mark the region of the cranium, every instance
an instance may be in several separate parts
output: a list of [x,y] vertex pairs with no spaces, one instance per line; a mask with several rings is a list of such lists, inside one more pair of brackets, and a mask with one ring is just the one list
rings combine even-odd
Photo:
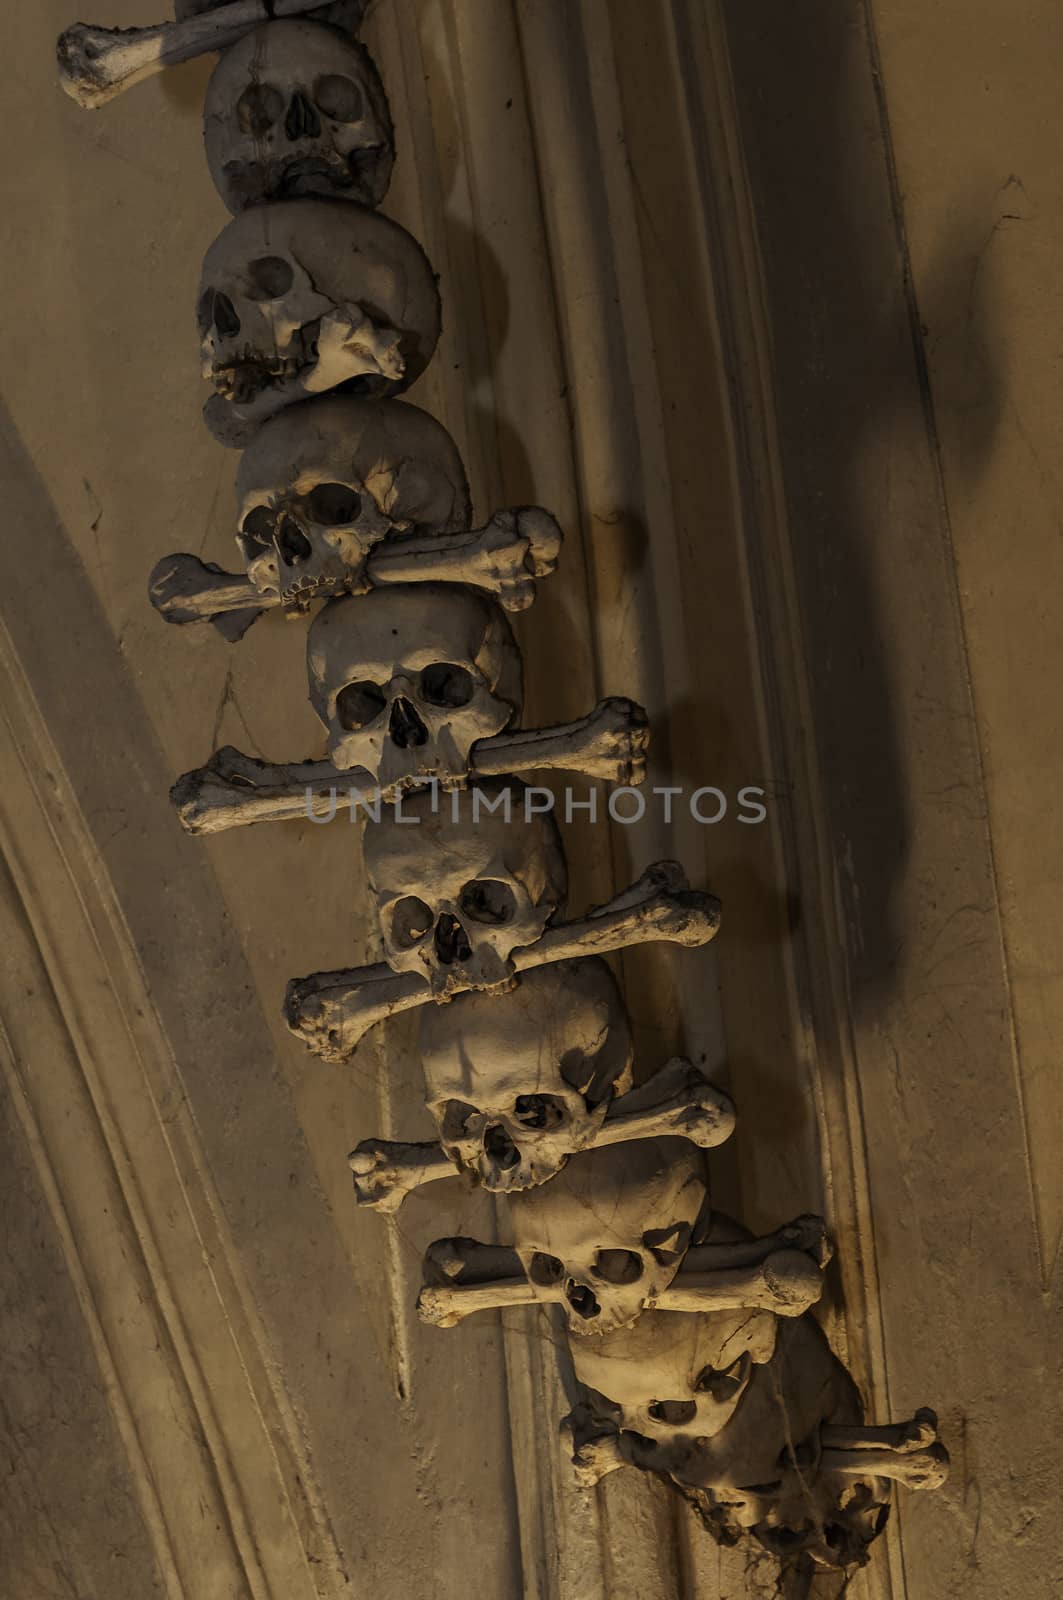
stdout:
[[769,1312],[743,1309],[698,1315],[669,1311],[645,1311],[634,1325],[609,1334],[570,1341],[575,1373],[585,1392],[580,1406],[569,1421],[576,1447],[574,1459],[580,1466],[580,1446],[601,1432],[622,1434],[621,1449],[637,1440],[645,1467],[667,1473],[679,1467],[694,1438],[715,1436],[730,1422],[745,1394],[755,1367],[769,1360],[775,1346],[776,1320]]
[[364,567],[371,548],[386,535],[444,533],[467,528],[470,516],[468,489],[461,460],[450,436],[430,415],[406,403],[331,394],[286,409],[262,427],[243,454],[236,481],[240,528],[237,538],[251,580],[263,596],[277,595],[288,609],[305,610],[311,598],[366,588]]
[[217,406],[223,409],[222,437],[230,407],[237,421],[257,423],[289,403],[352,382],[363,395],[399,393],[421,373],[434,351],[440,324],[439,297],[432,271],[418,243],[400,227],[372,211],[345,201],[304,199],[249,208],[229,223],[206,253],[197,301],[204,374],[217,391],[207,418],[217,426]]
[[485,782],[448,796],[424,790],[402,804],[402,818],[367,819],[364,849],[370,886],[376,898],[387,963],[393,971],[426,978],[436,1001],[447,1000],[456,988],[509,990],[516,980],[511,955],[515,949],[535,944],[564,899],[568,879],[560,841],[553,818],[524,809],[524,785],[511,780],[507,783]]
[[388,799],[432,776],[448,788],[467,781],[473,744],[504,731],[519,715],[522,699],[520,654],[504,611],[484,595],[458,585],[412,583],[332,600],[321,610],[309,629],[307,653],[311,703],[329,734],[329,757],[339,770],[361,769]]
[[223,52],[208,85],[204,117],[205,147],[211,175],[225,204],[233,214],[254,203],[303,195],[341,196],[373,207],[386,195],[394,159],[393,132],[385,94],[373,61],[362,45],[325,24],[292,18],[263,24]]
[[557,1301],[559,1290],[566,1304],[570,1331],[581,1336],[608,1333],[632,1324],[673,1280],[683,1260],[707,1194],[702,1154],[683,1139],[656,1139],[580,1152],[548,1185],[513,1196],[510,1202],[514,1244],[530,1283],[544,1291],[544,1300]]
[[450,1007],[425,1007],[420,1043],[428,1103],[445,1152],[490,1190],[511,1192],[542,1184],[559,1172],[571,1154],[594,1141],[614,1095],[627,1089],[631,1072],[631,1041],[625,1008],[608,965],[598,957],[531,970],[504,1001],[488,995],[458,996]]

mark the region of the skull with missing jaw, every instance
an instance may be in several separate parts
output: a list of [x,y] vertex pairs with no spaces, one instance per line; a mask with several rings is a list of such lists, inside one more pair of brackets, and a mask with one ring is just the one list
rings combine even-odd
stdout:
[[446,430],[428,414],[406,403],[331,394],[290,407],[263,425],[242,456],[236,482],[239,523],[237,539],[251,581],[264,596],[278,595],[288,611],[305,611],[311,599],[367,589],[363,571],[370,551],[383,537],[454,532],[466,528],[470,519],[469,490],[458,451]]
[[459,585],[425,583],[393,586],[332,600],[320,612],[309,629],[307,651],[311,703],[329,734],[329,758],[338,769],[366,773],[387,800],[434,777],[447,789],[467,783],[472,749],[478,741],[500,733],[519,717],[522,701],[522,660],[504,611],[485,595]]
[[419,376],[434,352],[440,329],[439,295],[432,269],[416,241],[394,222],[351,202],[306,198],[253,207],[235,217],[212,244],[205,257],[197,302],[203,371],[216,392],[206,409],[207,421],[222,443],[242,442],[239,426],[257,425],[287,405],[343,385],[360,394],[379,397],[400,392]]
[[204,118],[205,145],[211,175],[225,204],[232,214],[263,201],[306,195],[341,196],[373,207],[386,195],[394,159],[393,132],[385,93],[376,68],[364,46],[325,24],[295,18],[265,23],[222,52],[207,89]]
[[570,1333],[581,1336],[606,1334],[633,1324],[677,1275],[708,1198],[703,1153],[684,1139],[659,1138],[586,1150],[574,1156],[549,1184],[514,1195],[509,1202],[514,1244],[531,1286],[542,1291],[543,1301],[565,1303]]
[[631,1076],[631,1039],[624,1005],[608,965],[599,957],[536,968],[524,974],[517,989],[503,1000],[487,995],[458,996],[449,1007],[424,1009],[420,1040],[427,1103],[446,1153],[491,1192],[513,1192],[545,1183],[563,1168],[571,1155],[591,1143],[603,1124],[612,1096],[626,1092]]
[[363,848],[370,887],[375,897],[387,964],[396,972],[417,974],[429,983],[435,1001],[445,1001],[463,988],[508,991],[517,981],[511,952],[535,944],[563,903],[568,875],[558,832],[552,816],[526,812],[524,784],[510,780],[503,782],[484,781],[446,797],[422,790],[403,802],[402,817],[367,818]]

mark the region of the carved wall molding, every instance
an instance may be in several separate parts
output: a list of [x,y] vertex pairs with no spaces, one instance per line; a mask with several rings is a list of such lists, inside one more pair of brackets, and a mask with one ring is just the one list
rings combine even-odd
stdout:
[[336,1594],[344,1591],[343,1567],[282,1377],[273,1367],[252,1295],[231,1240],[178,1069],[109,877],[4,628],[0,627],[0,735],[6,779],[0,810],[9,931],[3,1003],[3,1068],[53,1216],[124,1442],[169,1596]]

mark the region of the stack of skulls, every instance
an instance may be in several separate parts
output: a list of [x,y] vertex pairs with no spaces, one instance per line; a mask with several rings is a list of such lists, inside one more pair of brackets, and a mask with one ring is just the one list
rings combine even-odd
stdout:
[[245,571],[229,574],[182,553],[163,558],[150,577],[151,602],[170,623],[212,623],[234,644],[265,609],[306,617],[309,698],[328,734],[328,760],[269,765],[225,747],[172,791],[183,827],[195,833],[357,807],[364,813],[363,850],[386,960],[292,981],[285,1005],[290,1029],[324,1060],[348,1062],[368,1028],[400,1011],[419,1007],[426,1103],[439,1137],[422,1145],[365,1139],[350,1157],[358,1203],[392,1213],[414,1187],[459,1175],[508,1200],[511,1245],[442,1238],[427,1249],[418,1313],[441,1328],[481,1311],[523,1307],[564,1319],[581,1398],[560,1426],[578,1481],[587,1488],[624,1465],[664,1477],[721,1543],[751,1537],[780,1557],[839,1569],[861,1563],[888,1516],[893,1483],[919,1489],[943,1482],[948,1460],[928,1410],[903,1425],[868,1427],[857,1390],[811,1315],[831,1252],[821,1218],[802,1216],[760,1239],[712,1208],[704,1153],[732,1135],[734,1107],[691,1061],[675,1058],[648,1074],[635,1068],[625,1004],[603,954],[653,939],[705,945],[719,928],[719,904],[661,861],[607,905],[566,921],[567,862],[554,818],[531,804],[520,774],[559,768],[630,786],[645,777],[646,715],[630,700],[608,699],[571,724],[521,731],[522,661],[506,613],[526,608],[557,563],[562,533],[544,509],[508,508],[473,529],[465,471],[453,441],[431,416],[397,398],[431,362],[441,328],[437,280],[417,241],[381,213],[395,155],[388,101],[371,57],[355,37],[359,0],[178,0],[177,23],[121,32],[77,25],[59,41],[64,87],[92,107],[169,64],[220,49],[206,99],[204,136],[211,175],[233,218],[207,251],[196,301],[210,432],[239,450],[237,543]]

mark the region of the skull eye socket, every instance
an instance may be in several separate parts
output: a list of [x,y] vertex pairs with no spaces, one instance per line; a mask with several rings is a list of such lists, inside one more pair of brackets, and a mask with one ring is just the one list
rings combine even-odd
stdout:
[[369,680],[347,684],[337,695],[335,710],[336,717],[342,727],[349,731],[359,731],[367,727],[379,718],[386,706],[386,698],[380,686]]
[[223,338],[235,337],[240,331],[241,325],[240,319],[231,300],[224,294],[209,287],[201,296],[197,309],[197,319],[201,333],[205,335],[213,329]]
[[467,1103],[456,1101],[448,1101],[443,1112],[442,1123],[442,1139],[444,1143],[457,1140],[468,1135],[470,1123],[480,1115],[477,1108]]
[[294,270],[289,262],[279,256],[264,256],[251,262],[249,266],[249,298],[258,301],[272,301],[280,298],[291,290],[294,280]]
[[253,83],[244,90],[237,103],[237,118],[243,132],[261,136],[275,123],[281,119],[285,108],[285,97],[275,88],[267,84]]
[[421,698],[429,704],[444,708],[460,708],[469,704],[475,692],[475,684],[472,674],[461,665],[448,663],[434,663],[421,670],[419,686]]
[[250,547],[271,547],[274,531],[274,515],[267,506],[257,506],[248,513],[241,526],[241,536]]
[[349,78],[335,74],[328,74],[319,78],[314,87],[314,99],[319,109],[332,121],[351,123],[361,121],[364,113],[364,98],[360,87]]
[[671,1227],[647,1231],[643,1236],[643,1241],[659,1265],[669,1267],[677,1265],[685,1255],[689,1247],[691,1228],[688,1223],[678,1223]]
[[415,896],[407,896],[398,901],[392,914],[391,925],[391,941],[398,949],[411,949],[421,942],[433,928],[435,918],[426,904]]
[[532,1257],[527,1269],[529,1279],[534,1284],[541,1287],[550,1287],[559,1284],[564,1277],[565,1271],[562,1261],[552,1255],[536,1252]]
[[514,1104],[514,1119],[523,1126],[530,1129],[539,1130],[560,1125],[564,1120],[565,1109],[562,1102],[552,1096],[534,1095],[519,1095]]
[[477,879],[466,883],[461,891],[460,908],[464,916],[475,922],[492,926],[501,926],[511,921],[516,913],[516,900],[508,885],[497,880]]
[[640,1253],[618,1249],[605,1249],[597,1252],[593,1270],[596,1277],[615,1286],[629,1285],[638,1281],[643,1273],[643,1262]]
[[316,485],[307,498],[307,508],[314,521],[324,526],[337,527],[349,525],[356,522],[361,512],[361,497],[347,485],[331,482]]
[[684,1426],[694,1421],[697,1415],[697,1403],[678,1400],[653,1401],[648,1408],[648,1414],[654,1421],[671,1426]]
[[714,1401],[723,1404],[732,1401],[744,1388],[748,1378],[750,1363],[750,1355],[746,1351],[726,1369],[718,1369],[708,1366],[699,1373],[694,1385],[695,1392],[709,1394]]

